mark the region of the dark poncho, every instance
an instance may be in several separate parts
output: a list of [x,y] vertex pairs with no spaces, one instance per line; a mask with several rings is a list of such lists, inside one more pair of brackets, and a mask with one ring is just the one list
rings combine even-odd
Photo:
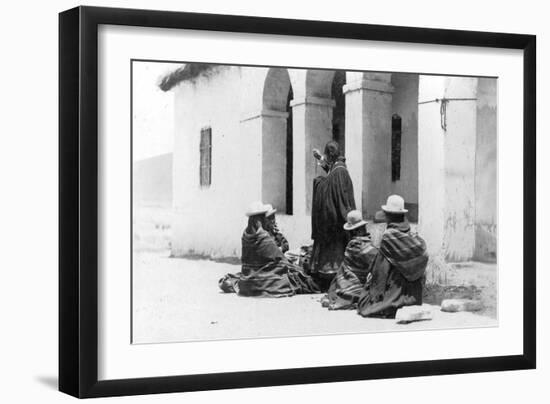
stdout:
[[311,277],[307,276],[300,268],[290,263],[285,257],[270,234],[260,227],[254,234],[244,232],[242,238],[242,269],[240,273],[234,274],[228,274],[218,281],[220,288],[225,292],[236,292],[242,296],[283,297],[298,294],[319,293],[319,289]]
[[353,309],[357,307],[357,303],[363,291],[367,276],[378,253],[378,251],[371,242],[370,237],[366,236],[353,238],[348,244],[345,251],[345,258],[331,284],[324,300],[323,305],[328,307],[330,310],[349,309]]
[[416,234],[411,233],[409,223],[389,223],[383,236],[380,247],[380,252],[376,258],[371,270],[372,278],[370,283],[366,284],[358,304],[358,313],[363,316],[394,318],[397,309],[406,305],[422,305],[422,293],[428,257],[424,240]]
[[315,178],[313,186],[312,213],[312,238],[314,242],[313,247],[311,265],[311,273],[327,278],[332,278],[340,266],[344,258],[344,251],[349,240],[349,236],[343,228],[347,214],[351,210],[355,209],[355,202],[352,182],[344,162],[344,158],[340,158],[332,167],[326,177],[319,177]]
[[287,252],[289,249],[289,244],[287,240],[278,228],[277,224],[275,223],[272,228],[269,232],[275,241],[276,245],[280,248],[283,253]]

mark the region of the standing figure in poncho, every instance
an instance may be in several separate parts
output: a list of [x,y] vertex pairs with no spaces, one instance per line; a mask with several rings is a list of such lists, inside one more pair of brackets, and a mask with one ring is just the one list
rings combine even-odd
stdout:
[[234,274],[228,274],[219,280],[219,286],[221,290],[227,293],[235,292],[242,296],[271,297],[282,297],[300,294],[319,293],[319,289],[311,277],[305,274],[301,268],[289,262],[270,234],[265,230],[266,224],[265,214],[269,211],[269,207],[260,202],[251,205],[247,213],[248,218],[248,225],[242,234],[242,254],[241,259],[242,263],[241,272]]
[[340,153],[338,143],[332,140],[326,144],[323,157],[317,150],[313,151],[314,157],[318,159],[322,168],[327,172],[327,176],[321,176],[314,179],[312,203],[312,238],[314,242],[310,266],[310,273],[325,292],[344,259],[344,251],[349,240],[349,235],[343,228],[348,212],[355,209],[355,202],[352,182],[345,164],[345,158]]
[[405,218],[404,199],[397,195],[391,195],[382,207],[386,218],[387,226],[382,238],[378,254],[373,264],[370,272],[372,277],[371,281],[366,284],[358,303],[358,313],[365,317],[373,317],[394,318],[397,310],[403,306],[416,305],[421,305],[428,257],[425,241],[417,234],[412,232],[409,224]]

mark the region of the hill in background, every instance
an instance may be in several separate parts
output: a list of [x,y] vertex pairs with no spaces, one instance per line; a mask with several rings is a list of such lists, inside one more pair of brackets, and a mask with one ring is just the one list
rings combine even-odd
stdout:
[[172,202],[172,172],[173,156],[171,152],[164,154],[141,160],[135,162],[133,166],[133,197],[134,205],[144,205],[171,206]]

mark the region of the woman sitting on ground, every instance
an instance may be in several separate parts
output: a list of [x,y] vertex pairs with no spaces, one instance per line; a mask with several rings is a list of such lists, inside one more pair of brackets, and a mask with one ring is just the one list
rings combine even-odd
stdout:
[[422,304],[422,296],[428,257],[424,240],[415,233],[411,232],[410,226],[405,218],[404,199],[397,195],[391,195],[382,207],[386,218],[387,227],[383,235],[379,251],[371,270],[372,280],[366,284],[358,303],[358,313],[365,317],[375,317],[394,318],[399,307]]
[[248,225],[242,234],[242,268],[240,273],[225,275],[218,283],[223,292],[235,292],[242,296],[283,297],[298,294],[319,293],[319,289],[315,282],[298,267],[292,264],[287,260],[271,235],[265,230],[266,224],[265,214],[269,211],[269,207],[258,202],[251,205],[247,213],[249,218]]
[[346,247],[344,255],[344,260],[331,283],[326,296],[322,301],[322,305],[330,310],[355,309],[369,276],[372,265],[378,253],[377,248],[373,246],[370,236],[367,230],[367,222],[363,220],[361,212],[357,210],[351,210],[347,216],[347,221],[343,227],[349,234],[350,240]]

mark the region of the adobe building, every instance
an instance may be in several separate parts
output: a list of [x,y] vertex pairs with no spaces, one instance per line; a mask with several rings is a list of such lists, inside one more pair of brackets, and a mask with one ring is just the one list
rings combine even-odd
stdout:
[[175,138],[173,156],[173,203],[175,220],[173,231],[172,253],[177,256],[192,253],[215,257],[240,256],[242,230],[246,226],[245,210],[250,201],[259,200],[272,204],[278,211],[278,224],[293,248],[310,243],[312,185],[314,177],[324,174],[312,156],[312,148],[323,149],[327,141],[334,139],[342,146],[353,183],[357,205],[366,217],[372,217],[391,193],[404,196],[411,221],[418,222],[418,230],[427,242],[430,253],[443,255],[449,261],[496,260],[497,176],[496,79],[409,74],[191,64],[187,64],[164,78],[159,87],[175,92]]

